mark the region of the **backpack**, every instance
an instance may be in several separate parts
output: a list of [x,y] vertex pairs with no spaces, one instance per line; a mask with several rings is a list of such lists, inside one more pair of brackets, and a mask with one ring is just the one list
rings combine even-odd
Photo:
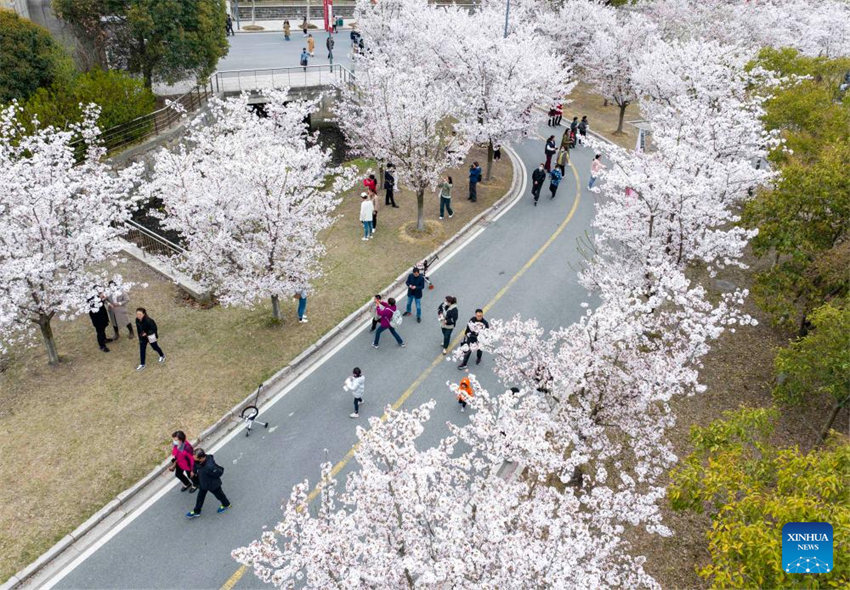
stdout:
[[391,327],[396,328],[400,327],[402,323],[403,319],[402,312],[397,308],[393,313],[390,322]]

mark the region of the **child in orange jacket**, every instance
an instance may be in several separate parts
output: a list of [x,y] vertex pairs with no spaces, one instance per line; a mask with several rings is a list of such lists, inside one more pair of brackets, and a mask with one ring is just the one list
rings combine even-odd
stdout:
[[461,412],[465,411],[468,399],[474,396],[474,392],[469,377],[464,377],[460,382],[458,386],[457,400],[461,407]]

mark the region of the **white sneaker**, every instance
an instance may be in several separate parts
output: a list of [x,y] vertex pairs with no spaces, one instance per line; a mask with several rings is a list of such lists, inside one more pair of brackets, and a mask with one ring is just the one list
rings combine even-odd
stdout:
[[439,219],[442,220],[444,219],[443,216],[440,216]]
[[144,369],[145,367],[145,365],[143,364],[141,364],[136,367],[136,371],[140,371]]
[[450,215],[449,213],[449,218],[452,218],[453,217],[453,213],[451,213]]
[[372,234],[376,233],[376,228],[373,228],[372,230]]
[[350,416],[350,418],[357,418],[359,417],[359,413],[351,413]]
[[160,356],[158,360],[159,363],[164,363],[166,359],[166,357],[164,356]]
[[308,320],[305,315],[300,321],[302,323],[307,323],[308,321]]
[[363,237],[362,239],[361,237],[361,241],[367,241],[368,239],[367,237]]

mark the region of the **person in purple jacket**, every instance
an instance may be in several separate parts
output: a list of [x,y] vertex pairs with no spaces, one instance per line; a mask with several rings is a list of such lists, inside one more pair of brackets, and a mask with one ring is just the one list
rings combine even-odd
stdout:
[[379,349],[379,340],[382,332],[388,329],[400,346],[404,347],[406,346],[402,339],[396,331],[393,325],[393,317],[397,310],[395,298],[390,297],[385,301],[381,300],[376,302],[376,313],[379,317],[379,326],[375,334],[373,345],[375,349]]

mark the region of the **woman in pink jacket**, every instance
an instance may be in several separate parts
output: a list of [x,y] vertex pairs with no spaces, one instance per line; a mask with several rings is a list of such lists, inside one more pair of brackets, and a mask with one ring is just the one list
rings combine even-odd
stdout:
[[184,484],[180,491],[183,492],[187,490],[191,493],[196,492],[198,484],[194,475],[194,451],[191,444],[186,440],[186,436],[183,431],[177,430],[172,435],[172,463],[169,467],[169,471],[173,471],[177,479]]

